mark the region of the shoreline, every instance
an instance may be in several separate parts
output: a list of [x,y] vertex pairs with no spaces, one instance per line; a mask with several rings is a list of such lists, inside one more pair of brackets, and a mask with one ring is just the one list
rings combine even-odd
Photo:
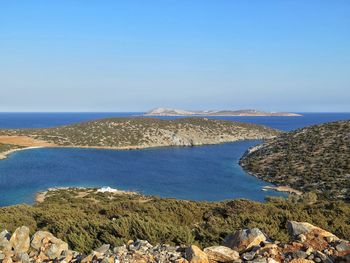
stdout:
[[27,150],[34,149],[43,148],[47,148],[50,146],[32,146],[30,147],[17,148],[13,149],[3,152],[0,152],[0,160],[2,160],[8,158],[8,156],[15,152]]
[[[58,145],[53,144],[49,145],[44,143],[44,145],[32,146],[27,147],[23,145],[22,148],[17,148],[9,150],[4,152],[0,152],[0,161],[4,159],[8,158],[8,156],[15,152],[33,149],[44,148],[61,148],[84,149],[90,149],[113,150],[139,150],[151,148],[155,148],[176,147],[192,147],[199,146],[214,145],[218,145],[228,143],[232,143],[236,142],[245,141],[266,140],[264,139],[236,139],[224,141],[209,143],[210,142],[205,143],[186,145],[188,144],[178,145],[171,144],[167,145],[163,144],[145,145],[122,146],[117,147],[111,146],[90,146]],[[13,145],[21,147],[21,145]],[[271,138],[266,138],[269,139]]]
[[141,194],[137,192],[129,190],[121,190],[116,188],[112,188],[108,186],[103,186],[105,187],[51,187],[43,191],[40,191],[35,194],[34,202],[33,205],[42,203],[47,198],[49,193],[54,193],[61,190],[72,191],[76,192],[77,194],[78,192],[77,197],[82,198],[86,196],[91,193],[109,193],[113,195],[140,195],[141,197]]
[[[195,146],[216,145],[226,143],[230,143],[242,141],[246,140],[233,140],[231,141],[227,141],[216,143],[209,143],[193,145],[150,145],[128,146],[115,147],[101,146],[65,146],[53,145],[33,146],[13,149],[0,153],[0,161],[5,159],[9,157],[13,153],[26,150],[45,148],[60,148],[83,149],[90,149],[113,150],[138,150],[151,148],[164,147],[191,147]],[[263,186],[261,190],[266,191],[273,190],[271,191],[284,192],[290,194],[294,194],[299,196],[304,193],[300,191],[287,186]],[[44,201],[45,197],[48,192],[53,190],[68,189],[91,189],[93,188],[81,187],[51,187],[44,191],[37,192],[34,199],[35,203],[39,203]],[[243,168],[247,174],[255,177],[259,179],[259,177],[244,169],[244,168],[239,161],[239,165]],[[116,189],[121,192],[125,192],[132,193],[132,191],[124,191]],[[271,182],[264,180],[264,182],[271,183]]]
[[286,186],[264,186],[262,189],[263,191],[267,191],[271,190],[281,192],[285,192],[290,194],[294,194],[300,196],[304,193],[300,191],[290,187]]
[[[238,163],[239,163],[240,166],[248,175],[253,176],[258,179],[263,181],[264,182],[269,183],[274,185],[270,186],[263,186],[262,189],[263,191],[267,191],[271,190],[274,191],[287,193],[292,194],[299,196],[303,195],[303,192],[301,191],[288,186],[284,186],[282,185],[278,186],[276,185],[272,182],[265,180],[261,178],[255,174],[247,170],[241,162],[242,160],[250,150],[249,148],[242,156]],[[256,146],[252,148],[256,148],[258,146]],[[260,144],[261,146],[264,144]]]

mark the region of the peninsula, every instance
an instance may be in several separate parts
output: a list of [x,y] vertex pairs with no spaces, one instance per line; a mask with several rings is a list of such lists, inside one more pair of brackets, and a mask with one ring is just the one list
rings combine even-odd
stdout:
[[0,129],[0,157],[4,158],[8,154],[14,151],[26,149],[32,147],[66,147],[89,148],[120,149],[136,149],[152,147],[171,146],[188,146],[223,143],[251,139],[266,139],[271,138],[279,134],[279,131],[264,126],[244,123],[203,118],[186,118],[174,120],[164,120],[149,118],[108,118],[65,126],[61,126],[52,128],[28,129]]
[[350,199],[350,193],[350,121],[338,121],[319,125],[312,126],[279,135],[279,136],[249,150],[241,160],[241,164],[246,170],[259,178],[277,185],[278,186],[288,186],[301,191],[306,192],[312,191],[332,199]]
[[155,108],[145,113],[144,116],[285,116],[290,117],[297,116],[301,116],[300,114],[285,112],[268,112],[260,111],[252,109],[236,110],[216,110],[196,111],[192,111],[179,109],[161,108]]

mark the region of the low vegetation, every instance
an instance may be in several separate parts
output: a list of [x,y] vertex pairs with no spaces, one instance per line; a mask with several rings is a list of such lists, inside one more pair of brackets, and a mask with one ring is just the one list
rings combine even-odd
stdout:
[[0,159],[1,157],[1,153],[3,153],[13,150],[17,149],[22,148],[22,147],[18,145],[8,144],[0,143]]
[[164,120],[148,118],[111,118],[52,128],[32,129],[0,129],[0,136],[25,136],[30,138],[59,146],[84,147],[119,148],[138,148],[158,146],[169,146],[174,145],[185,146],[207,144],[211,144],[248,139],[261,139],[270,138],[280,133],[276,130],[259,125],[219,120],[212,120],[204,118],[188,118],[172,120]]
[[241,162],[245,169],[263,180],[271,182],[277,185],[286,185],[305,192],[314,191],[328,198],[337,199],[337,198],[350,199],[350,121],[340,121],[314,126],[313,126],[282,134],[275,138],[270,140],[253,150],[244,157]]
[[265,232],[272,238],[287,242],[288,236],[285,226],[287,220],[307,221],[332,232],[337,236],[348,239],[350,238],[350,205],[342,201],[335,201],[317,200],[316,194],[306,194],[301,197],[279,198],[270,198],[267,203],[262,203],[245,200],[234,200],[219,202],[196,202],[130,194],[100,193],[95,190],[77,189],[51,191],[44,201],[33,206],[23,205],[0,208],[0,228],[14,231],[18,226],[27,225],[33,232],[39,229],[51,231],[55,236],[68,242],[71,248],[80,251],[88,252],[104,243],[118,245],[137,238],[148,240],[152,243],[197,244],[203,247],[220,243],[226,235],[238,229],[258,227]]

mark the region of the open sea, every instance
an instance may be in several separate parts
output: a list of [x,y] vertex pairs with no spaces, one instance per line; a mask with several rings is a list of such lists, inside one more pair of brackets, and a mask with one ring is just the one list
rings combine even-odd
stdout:
[[[237,198],[244,198],[263,202],[266,196],[277,195],[286,195],[272,191],[263,191],[262,187],[269,184],[245,173],[238,164],[239,159],[248,148],[261,142],[258,141],[242,141],[217,145],[190,147],[171,147],[124,151],[88,149],[73,149],[69,148],[59,149],[49,148],[27,150],[13,153],[6,159],[0,161],[0,206],[22,203],[33,203],[35,195],[38,191],[45,190],[50,187],[65,187],[69,186],[96,187],[108,186],[120,189],[137,191],[146,194],[184,199],[213,201]],[[102,118],[111,117],[137,116],[142,113],[0,113],[0,128],[30,128],[51,127]],[[316,124],[339,120],[350,120],[350,113],[302,113],[303,117],[214,117],[220,119],[254,123],[288,131]]]

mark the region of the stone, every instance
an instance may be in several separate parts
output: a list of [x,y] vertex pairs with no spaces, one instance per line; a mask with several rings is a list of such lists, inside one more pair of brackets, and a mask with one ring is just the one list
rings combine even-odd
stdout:
[[336,244],[335,249],[339,252],[346,252],[350,253],[350,243],[346,241],[342,240],[337,243],[339,244]]
[[306,241],[306,236],[303,234],[299,234],[301,235],[298,235],[297,239],[302,243]]
[[282,248],[278,247],[278,245],[277,244],[269,243],[259,249],[258,248],[257,254],[260,255],[267,256],[275,259],[280,261],[281,259],[281,254]]
[[249,261],[253,260],[256,254],[256,252],[252,251],[248,252],[246,252],[242,254],[242,258],[245,260]]
[[287,224],[287,229],[290,235],[294,238],[302,234],[307,238],[306,235],[307,234],[311,232],[316,233],[324,238],[334,238],[332,239],[336,240],[340,239],[338,238],[333,234],[327,231],[313,225],[306,222],[288,221]]
[[185,253],[185,257],[189,262],[190,263],[209,263],[209,260],[207,254],[204,252],[198,247],[194,245],[192,245],[186,249]]
[[304,259],[308,257],[308,254],[304,251],[301,250],[293,252],[293,258],[295,258]]
[[103,245],[93,251],[103,254],[105,254],[108,250],[109,252],[110,246],[109,244],[108,244],[103,244]]
[[11,250],[10,242],[9,241],[11,237],[11,235],[7,230],[3,230],[5,231],[0,232],[0,250],[9,251]]
[[263,242],[267,240],[267,238],[265,234],[257,228],[252,228],[254,229],[245,229],[236,231],[234,234],[229,235],[224,239],[223,244],[223,245],[228,247],[239,252],[247,251],[255,246],[258,246]]
[[38,231],[33,235],[31,243],[31,247],[37,251],[41,250],[49,259],[53,259],[57,258],[61,256],[62,252],[68,250],[68,244],[65,242],[55,237],[50,233],[46,231]]
[[289,262],[291,263],[314,263],[314,261],[306,259],[293,259],[293,260]]
[[224,246],[212,246],[204,249],[203,251],[207,254],[209,261],[227,262],[231,262],[236,260],[239,259],[239,253],[236,251]]
[[92,253],[90,254],[81,260],[81,263],[85,263],[92,262],[95,258],[95,257],[94,253]]
[[333,261],[325,254],[320,251],[316,251],[316,253],[315,257],[316,255],[315,262],[318,257],[320,259],[322,263],[333,263]]
[[11,263],[14,261],[10,258],[12,257],[7,257],[9,256],[5,257],[2,261],[2,263]]
[[329,244],[327,240],[338,240],[340,239],[331,233],[313,225],[305,222],[288,221],[287,224],[288,231],[290,235],[294,238],[302,235],[306,236],[302,242],[306,247],[311,247],[316,250],[322,251],[328,248]]
[[13,249],[15,253],[24,253],[28,251],[30,246],[29,228],[25,226],[23,226],[18,228],[17,228],[10,238],[10,245]]
[[249,262],[254,263],[267,263],[267,259],[265,258],[257,258],[251,261],[247,261]]
[[26,253],[19,253],[15,255],[14,258],[15,262],[29,263],[30,262],[30,258],[28,254]]

